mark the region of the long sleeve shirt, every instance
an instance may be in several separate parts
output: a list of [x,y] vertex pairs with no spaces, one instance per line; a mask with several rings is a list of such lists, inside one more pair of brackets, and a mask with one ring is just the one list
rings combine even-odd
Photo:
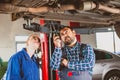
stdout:
[[[82,50],[82,55],[85,57],[82,59],[79,58],[80,52],[81,43],[77,42],[74,47],[70,48],[71,47],[65,46],[64,49],[66,51],[64,51],[67,56],[66,55],[68,62],[68,68],[71,69],[75,70],[76,71],[87,71],[85,70],[89,71],[90,74],[92,74],[94,65],[95,65],[95,55],[93,49],[90,45],[87,44],[85,48]],[[51,59],[50,66],[53,70],[59,70],[61,59],[63,52],[62,54],[62,49],[60,48],[55,48]]]
[[27,50],[23,49],[11,57],[8,63],[8,66],[6,74],[6,80],[40,80],[39,77],[39,67],[36,61],[34,55],[31,59],[30,57],[26,51]]

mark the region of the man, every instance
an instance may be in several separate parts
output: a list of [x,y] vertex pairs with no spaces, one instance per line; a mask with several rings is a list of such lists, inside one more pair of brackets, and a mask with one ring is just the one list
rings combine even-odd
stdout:
[[[60,31],[60,38],[59,36],[55,36],[54,34],[53,39],[53,40],[55,47],[53,54],[51,59],[50,66],[53,70],[59,70],[59,74],[60,80],[92,80],[92,73],[95,62],[95,55],[93,49],[90,45],[86,44],[86,45],[82,50],[82,54],[80,49],[82,44],[81,43],[77,41],[76,36],[76,31],[71,28],[67,26],[61,26]],[[63,65],[64,67],[63,69],[59,69],[61,68],[60,65]],[[62,43],[64,43],[64,45],[62,48]],[[82,57],[79,56],[82,55]],[[64,54],[64,58],[63,56]]]
[[33,34],[29,36],[27,40],[26,48],[24,48],[20,51],[13,55],[10,59],[8,63],[8,66],[6,74],[6,80],[40,80],[39,73],[39,65],[37,61],[36,62],[36,57],[34,56],[36,49],[37,51],[40,47],[40,39],[38,35],[37,34]]

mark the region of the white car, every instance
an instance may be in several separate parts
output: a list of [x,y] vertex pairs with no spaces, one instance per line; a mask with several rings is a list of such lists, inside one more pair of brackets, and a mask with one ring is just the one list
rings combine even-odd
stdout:
[[96,55],[96,62],[95,66],[93,70],[93,80],[120,80],[120,56],[119,56],[115,54],[104,50],[94,49],[94,51]]

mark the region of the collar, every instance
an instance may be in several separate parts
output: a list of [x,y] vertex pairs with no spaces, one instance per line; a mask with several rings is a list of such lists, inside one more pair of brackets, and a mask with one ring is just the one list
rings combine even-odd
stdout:
[[24,48],[22,49],[23,53],[23,54],[26,60],[31,60],[31,59],[34,60],[35,58],[34,54],[31,58],[30,57],[28,53],[27,54],[26,48]]
[[77,41],[73,47],[70,47],[66,45],[65,47],[71,50],[73,50],[79,45],[79,41],[78,43]]

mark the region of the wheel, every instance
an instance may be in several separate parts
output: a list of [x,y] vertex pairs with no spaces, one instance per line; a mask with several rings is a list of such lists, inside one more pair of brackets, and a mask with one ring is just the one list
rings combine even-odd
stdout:
[[120,80],[120,71],[113,71],[109,72],[105,77],[104,80]]

